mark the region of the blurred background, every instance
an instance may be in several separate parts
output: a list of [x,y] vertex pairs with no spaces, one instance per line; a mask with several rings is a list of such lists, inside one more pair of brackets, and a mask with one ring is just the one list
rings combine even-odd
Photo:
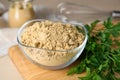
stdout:
[[[33,5],[36,12],[36,14],[37,18],[46,19],[50,19],[54,20],[56,18],[61,21],[65,21],[64,19],[68,18],[67,19],[66,21],[71,20],[75,20],[80,22],[87,23],[92,21],[96,19],[104,20],[105,19],[112,14],[113,11],[120,11],[120,0],[48,0],[50,1],[46,0],[33,0]],[[0,2],[4,5],[6,13],[7,11],[8,11],[10,2],[12,0],[0,0]],[[58,6],[62,3],[67,3],[65,2],[74,3],[74,4],[70,5],[72,4],[62,4],[58,9]],[[7,13],[4,16],[5,20],[7,20]],[[4,24],[3,26],[9,26],[5,24]],[[93,14],[90,13],[95,13]],[[77,7],[76,5],[77,3]],[[56,16],[57,14],[57,18]]]
[[[103,9],[102,10],[104,9],[108,11],[111,10],[120,10],[120,5],[119,7],[120,3],[120,0],[48,0],[50,1],[46,0],[34,0],[34,4],[36,5],[40,5],[45,6],[49,8],[54,8],[55,9],[58,4],[62,2],[72,2],[84,5],[89,5],[93,7],[95,7],[99,9]],[[5,3],[5,7],[8,7],[8,3],[9,5],[8,0],[0,0],[4,5]]]

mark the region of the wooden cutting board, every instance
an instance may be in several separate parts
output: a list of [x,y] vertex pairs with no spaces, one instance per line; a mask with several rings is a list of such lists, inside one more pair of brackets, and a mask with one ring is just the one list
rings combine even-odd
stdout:
[[76,65],[78,63],[77,61],[68,67],[60,70],[48,70],[41,68],[41,67],[34,64],[29,61],[24,55],[17,45],[13,46],[9,49],[9,56],[15,65],[18,70],[22,76],[24,80],[78,80],[78,77],[86,75],[84,74],[86,73],[80,74],[76,74],[71,76],[67,76],[67,72],[71,67]]

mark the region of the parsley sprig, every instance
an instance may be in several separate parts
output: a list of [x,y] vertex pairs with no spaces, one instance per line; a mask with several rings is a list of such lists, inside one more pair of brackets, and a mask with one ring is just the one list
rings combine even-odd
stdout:
[[[112,20],[112,18],[108,18],[107,20],[103,22],[104,28],[103,30],[99,30],[96,32],[93,31],[95,27],[99,22],[99,20],[94,21],[94,22],[89,25],[85,25],[88,31],[88,37],[89,35],[88,41],[86,45],[85,49],[82,55],[83,55],[82,58],[81,62],[76,66],[72,68],[68,71],[68,75],[71,75],[75,73],[80,74],[78,73],[86,72],[86,76],[84,77],[79,77],[80,80],[120,80],[120,77],[116,76],[116,74],[120,74],[120,41],[119,41],[115,39],[113,40],[111,37],[111,36],[115,38],[119,36],[120,36],[120,23],[113,25]],[[117,44],[117,48],[115,49],[111,48],[113,45],[113,41],[116,46]]]

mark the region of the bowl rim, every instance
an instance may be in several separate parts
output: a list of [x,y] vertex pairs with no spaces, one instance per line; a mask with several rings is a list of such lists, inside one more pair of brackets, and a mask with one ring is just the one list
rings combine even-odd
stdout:
[[[22,31],[27,27],[27,25],[33,22],[37,22],[46,21],[46,19],[32,19],[34,20],[30,20],[24,23],[19,29],[17,35],[17,39],[18,45],[31,48],[43,50],[52,51],[57,52],[55,51],[60,52],[68,52],[76,50],[81,48],[85,45],[84,44],[86,45],[88,38],[87,32],[88,34],[88,32],[84,25],[82,23],[74,22],[67,22],[55,21],[52,22],[61,22],[63,24],[67,24],[68,23],[74,25],[78,25],[78,26],[83,28],[85,33],[84,35],[85,37],[82,43],[82,44],[75,48],[67,50],[53,50],[42,48],[38,48],[30,46],[25,45],[21,43],[20,39]],[[47,21],[51,21],[53,20],[49,20]]]

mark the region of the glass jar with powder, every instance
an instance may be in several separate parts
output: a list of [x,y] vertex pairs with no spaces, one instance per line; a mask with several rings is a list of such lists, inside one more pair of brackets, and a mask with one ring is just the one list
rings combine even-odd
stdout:
[[35,18],[35,15],[32,2],[34,1],[32,0],[10,0],[9,15],[8,14],[9,20],[9,26],[12,27],[21,27],[21,25],[25,23],[25,22],[34,18]]

